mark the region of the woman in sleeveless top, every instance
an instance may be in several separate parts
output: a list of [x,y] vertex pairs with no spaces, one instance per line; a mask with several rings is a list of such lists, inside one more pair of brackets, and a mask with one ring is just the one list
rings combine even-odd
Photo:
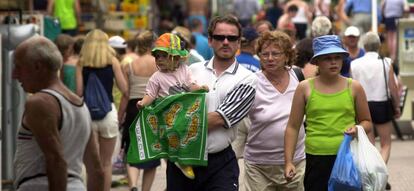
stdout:
[[360,83],[348,78],[342,77],[340,73],[343,57],[349,55],[343,48],[339,37],[334,35],[326,35],[313,39],[313,45],[314,55],[310,61],[319,67],[319,76],[301,82],[297,88],[294,97],[289,120],[285,134],[285,177],[289,181],[295,176],[296,170],[292,160],[293,158],[300,126],[302,124],[304,115],[306,114],[306,136],[305,141],[306,163],[304,185],[306,190],[315,190],[319,191],[328,190],[328,182],[336,156],[339,147],[344,137],[344,133],[351,135],[355,137],[357,131],[355,125],[361,125],[366,131],[370,131],[372,127],[366,95]]
[[113,98],[112,91],[114,80],[124,96],[128,96],[127,88],[127,84],[122,73],[121,66],[115,56],[116,56],[114,49],[108,45],[108,35],[99,29],[96,29],[89,32],[86,36],[81,52],[78,64],[76,70],[76,75],[77,83],[76,92],[79,96],[83,96],[85,88],[88,78],[91,73],[94,73],[102,84],[112,104],[112,110],[106,114],[106,116],[102,119],[92,121],[92,128],[98,136],[99,151],[105,174],[104,179],[104,190],[109,191],[111,186],[112,178],[112,156],[118,134],[118,118],[116,109],[113,103]]
[[75,41],[74,38],[66,34],[59,34],[55,40],[55,43],[59,50],[63,58],[63,65],[60,71],[60,78],[65,85],[73,92],[76,92],[76,77],[75,73],[77,61],[77,56],[74,55],[73,50],[74,45]]
[[[138,49],[138,55],[140,56],[131,63],[122,66],[122,70],[127,80],[129,89],[128,91],[129,97],[122,96],[119,113],[119,119],[125,118],[123,125],[123,129],[122,142],[121,146],[126,154],[128,151],[130,141],[129,138],[129,127],[133,122],[139,111],[135,104],[144,97],[147,83],[152,74],[157,71],[155,59],[151,54],[151,48],[155,38],[153,33],[150,31],[144,31],[137,37]],[[160,160],[156,160],[138,164],[127,164],[128,183],[131,190],[137,190],[137,182],[139,177],[140,169],[144,169],[142,180],[142,191],[150,191],[156,172],[156,167],[160,165]]]

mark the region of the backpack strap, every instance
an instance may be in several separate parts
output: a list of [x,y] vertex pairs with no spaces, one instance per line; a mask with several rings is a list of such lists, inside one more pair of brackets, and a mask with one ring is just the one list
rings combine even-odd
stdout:
[[303,73],[301,69],[302,68],[296,67],[292,67],[292,68],[296,75],[299,82],[303,81],[304,80],[305,80],[304,74]]

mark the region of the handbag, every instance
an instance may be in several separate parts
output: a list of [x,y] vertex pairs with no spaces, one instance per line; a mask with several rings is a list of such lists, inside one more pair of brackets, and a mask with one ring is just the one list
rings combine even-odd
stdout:
[[[387,98],[386,103],[389,110],[392,116],[395,114],[393,103],[391,98],[388,92],[388,85],[386,76],[386,72],[385,67],[384,58],[381,58],[383,66],[384,79],[385,85],[386,94]],[[392,67],[391,65],[390,67]]]

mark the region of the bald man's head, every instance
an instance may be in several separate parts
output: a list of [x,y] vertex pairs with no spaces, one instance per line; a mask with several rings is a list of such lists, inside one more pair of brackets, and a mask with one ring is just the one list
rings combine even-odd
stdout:
[[15,59],[27,64],[37,64],[50,70],[53,72],[57,72],[61,68],[63,63],[63,59],[61,54],[56,46],[53,42],[46,38],[41,36],[34,36],[24,41],[16,48],[15,55]]

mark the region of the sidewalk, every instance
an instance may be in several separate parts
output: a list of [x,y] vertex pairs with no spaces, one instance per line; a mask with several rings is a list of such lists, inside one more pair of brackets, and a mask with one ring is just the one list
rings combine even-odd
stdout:
[[[403,141],[397,140],[393,140],[392,145],[392,150],[390,160],[388,166],[390,176],[389,181],[392,187],[392,191],[409,191],[413,190],[414,186],[414,140],[407,140]],[[162,163],[161,167],[158,168],[154,182],[152,187],[152,191],[164,191],[166,187],[165,174],[166,165]],[[111,190],[116,191],[128,191],[128,187],[124,186],[111,189]],[[241,171],[240,178],[242,178],[243,168],[243,160],[239,160],[239,166],[241,167]],[[115,175],[114,174],[113,179],[116,180],[123,176]],[[241,183],[240,187],[240,191],[244,191],[244,187]],[[379,146],[379,142],[377,140],[377,146]]]

